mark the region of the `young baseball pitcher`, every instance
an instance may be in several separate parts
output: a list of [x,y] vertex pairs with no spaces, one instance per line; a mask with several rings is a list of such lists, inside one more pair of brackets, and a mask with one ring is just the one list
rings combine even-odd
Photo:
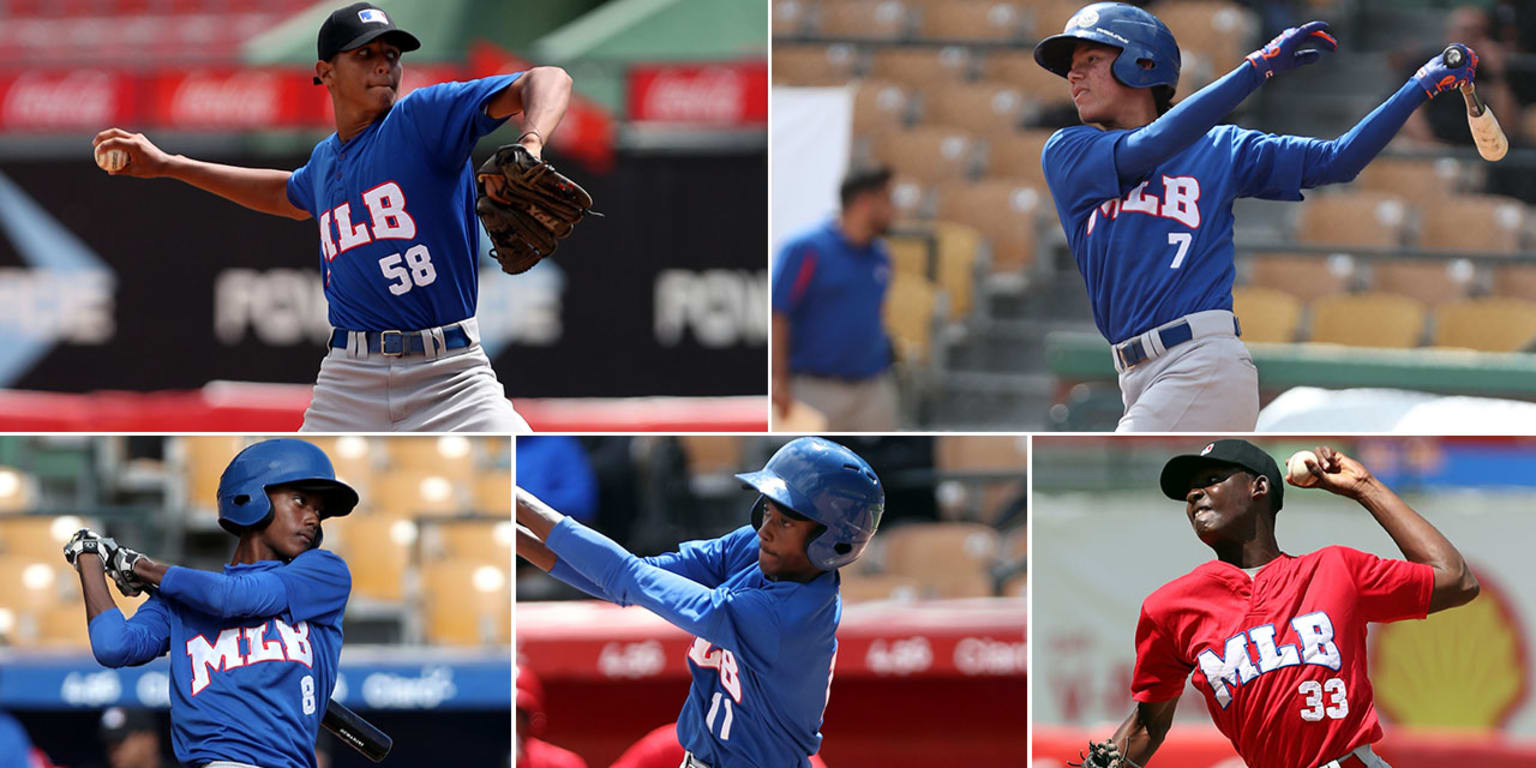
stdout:
[[1314,21],[1283,32],[1228,74],[1174,106],[1170,103],[1180,73],[1180,50],[1170,30],[1150,12],[1122,3],[1095,3],[1078,10],[1061,33],[1039,42],[1033,55],[1041,66],[1065,78],[1083,124],[1058,131],[1046,144],[1041,158],[1060,221],[1087,287],[1097,328],[1109,340],[1125,407],[1118,431],[1252,431],[1258,414],[1257,373],[1233,312],[1234,259],[1232,201],[1240,197],[1298,201],[1302,190],[1352,180],[1390,140],[1420,103],[1474,79],[1477,57],[1469,49],[1462,67],[1448,67],[1439,55],[1348,132],[1332,140],[1276,135],[1219,124],[1251,93],[1275,75],[1315,61],[1338,46],[1324,21]]
[[1239,757],[1251,768],[1390,768],[1370,747],[1384,736],[1374,709],[1366,655],[1367,623],[1415,619],[1467,603],[1478,595],[1478,583],[1455,546],[1358,462],[1331,447],[1319,446],[1304,475],[1290,478],[1357,501],[1378,522],[1403,553],[1405,560],[1386,559],[1339,545],[1297,556],[1281,552],[1274,534],[1285,491],[1276,461],[1256,445],[1235,438],[1212,442],[1198,453],[1171,458],[1161,471],[1160,486],[1167,497],[1184,502],[1189,524],[1217,557],[1155,591],[1145,599],[1136,631],[1136,656],[1131,693],[1136,706],[1108,742],[1092,743],[1083,765],[1093,768],[1146,765],[1170,729],[1178,699],[1191,675],[1218,729],[1230,739]]
[[[477,320],[479,231],[475,179],[469,160],[476,142],[519,112],[524,114],[521,150],[500,149],[493,163],[510,157],[536,165],[544,143],[565,115],[572,79],[560,68],[540,67],[521,73],[424,87],[397,101],[402,74],[401,54],[421,47],[415,36],[395,26],[384,11],[368,3],[355,3],[332,13],[319,30],[314,82],[330,91],[337,131],[316,145],[307,164],[294,171],[234,167],[166,154],[142,135],[113,127],[93,139],[98,162],[115,175],[174,178],[263,213],[318,222],[320,262],[332,333],[302,429],[308,431],[454,431],[525,432],[529,429],[508,400],[482,348]],[[504,267],[517,272],[533,265],[526,262]],[[495,189],[511,187],[497,178]]]
[[[342,618],[351,588],[350,571],[338,556],[320,548],[323,519],[348,515],[359,500],[355,490],[337,480],[328,457],[310,442],[278,438],[249,446],[232,460],[221,477],[218,492],[219,524],[240,538],[230,563],[222,574],[163,564],[88,530],[79,531],[64,548],[65,556],[78,572],[85,600],[91,646],[97,662],[109,667],[133,666],[170,654],[172,744],[179,763],[206,768],[316,768],[315,741],[336,678],[342,641]],[[109,576],[126,596],[151,593],[131,619],[124,619],[105,583]]]
[[820,437],[794,439],[773,455],[761,471],[736,475],[760,494],[752,509],[752,523],[715,540],[684,542],[678,552],[647,558],[636,557],[608,538],[555,511],[522,489],[517,490],[518,555],[563,581],[594,596],[623,605],[642,605],[695,637],[687,657],[693,680],[677,724],[677,739],[688,752],[681,768],[807,768],[821,744],[820,726],[830,690],[837,645],[835,633],[841,617],[838,568],[856,561],[873,536],[883,513],[884,489],[866,461],[846,448]]

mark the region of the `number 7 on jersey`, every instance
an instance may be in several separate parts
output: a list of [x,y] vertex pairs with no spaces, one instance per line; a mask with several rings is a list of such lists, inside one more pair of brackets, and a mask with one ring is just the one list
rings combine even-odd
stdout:
[[1192,240],[1192,233],[1184,232],[1172,232],[1168,234],[1168,244],[1173,245],[1177,245],[1177,250],[1169,269],[1179,269],[1183,262],[1187,253]]

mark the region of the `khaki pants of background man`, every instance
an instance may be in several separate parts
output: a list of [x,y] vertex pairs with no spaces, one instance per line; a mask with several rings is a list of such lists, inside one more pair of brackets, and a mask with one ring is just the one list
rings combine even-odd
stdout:
[[891,432],[897,428],[897,393],[893,375],[889,370],[871,378],[857,381],[801,375],[794,375],[791,382],[794,398],[820,411],[827,419],[827,430],[834,432]]

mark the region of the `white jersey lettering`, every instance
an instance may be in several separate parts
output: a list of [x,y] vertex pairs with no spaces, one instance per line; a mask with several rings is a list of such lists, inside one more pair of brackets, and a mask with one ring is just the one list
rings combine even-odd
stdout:
[[240,653],[239,644],[240,629],[231,628],[221,631],[215,643],[211,644],[200,634],[187,641],[186,650],[191,662],[193,676],[191,695],[195,696],[211,682],[211,670],[230,670],[244,665],[245,661]]
[[394,181],[386,182],[363,193],[362,198],[369,211],[372,224],[372,232],[374,240],[393,239],[415,239],[417,230],[416,223],[406,210],[404,192]]
[[265,661],[283,661],[286,657],[282,643],[275,639],[269,640],[264,637],[268,626],[264,623],[259,626],[244,628],[246,644],[248,648],[247,663],[252,664]]
[[371,241],[367,225],[363,223],[353,225],[351,219],[350,203],[342,203],[333,210],[339,236],[339,251],[344,252],[354,247],[366,244]]
[[1251,681],[1259,675],[1249,656],[1247,649],[1247,638],[1245,634],[1240,634],[1226,640],[1224,657],[1218,657],[1209,649],[1202,650],[1197,657],[1200,667],[1206,678],[1219,705],[1225,708],[1233,697],[1228,686],[1236,687]]
[[301,620],[296,627],[291,627],[279,619],[274,619],[273,622],[281,638],[288,660],[309,666],[313,665],[313,649],[308,639],[309,633],[309,624]]

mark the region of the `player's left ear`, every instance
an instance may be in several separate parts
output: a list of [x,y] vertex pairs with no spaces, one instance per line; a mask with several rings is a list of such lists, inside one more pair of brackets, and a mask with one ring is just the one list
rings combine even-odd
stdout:
[[1269,479],[1266,475],[1254,475],[1252,483],[1252,498],[1257,499],[1262,498],[1267,500],[1271,491]]

